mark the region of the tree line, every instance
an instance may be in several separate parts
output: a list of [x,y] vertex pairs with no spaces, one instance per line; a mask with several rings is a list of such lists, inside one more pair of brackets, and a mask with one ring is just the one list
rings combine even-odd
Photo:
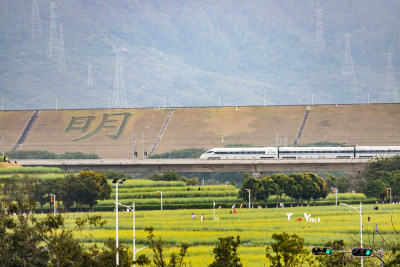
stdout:
[[[288,175],[284,174],[274,174],[262,177],[261,179],[254,178],[249,174],[245,174],[243,177],[242,186],[239,191],[239,197],[242,198],[248,202],[250,197],[250,202],[258,202],[267,204],[268,198],[275,195],[277,203],[276,202],[277,207],[283,196],[287,196],[291,198],[291,206],[293,205],[293,201],[295,199],[298,207],[300,202],[303,206],[303,201],[307,201],[308,206],[311,200],[315,201],[320,198],[326,198],[329,193],[329,189],[323,179],[316,174],[312,173],[297,173]],[[249,195],[248,189],[251,191]]]
[[50,202],[50,194],[56,195],[56,199],[57,203],[63,202],[63,209],[68,212],[75,204],[78,210],[86,206],[92,211],[97,201],[109,198],[112,190],[107,181],[107,175],[103,172],[82,171],[77,174],[70,173],[61,178],[49,179],[41,179],[27,175],[21,177],[17,175],[7,178],[0,179],[0,211],[6,210],[10,213],[28,213],[34,211],[38,204],[42,210],[44,205],[48,203],[51,205],[57,204]]
[[[400,156],[394,156],[396,157],[384,158],[379,158],[375,160],[368,164],[364,174],[365,183],[363,187],[363,192],[366,196],[371,197],[376,197],[377,201],[382,201],[389,198],[390,192],[392,196],[392,201],[399,202],[400,200]],[[391,190],[387,190],[388,187]]]

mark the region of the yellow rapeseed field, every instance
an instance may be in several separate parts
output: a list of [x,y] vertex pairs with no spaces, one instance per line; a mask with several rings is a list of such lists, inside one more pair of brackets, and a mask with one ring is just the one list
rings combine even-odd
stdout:
[[[156,236],[160,236],[165,242],[167,249],[166,254],[179,251],[178,246],[184,242],[190,245],[186,260],[194,266],[206,266],[213,261],[213,249],[218,242],[219,237],[235,236],[239,235],[241,239],[239,250],[240,257],[245,266],[264,266],[267,262],[265,255],[265,246],[271,243],[271,234],[286,232],[290,234],[296,234],[305,239],[305,244],[309,247],[325,245],[329,241],[344,240],[349,249],[360,245],[360,213],[348,207],[340,206],[294,207],[258,209],[236,209],[236,214],[228,209],[215,209],[215,216],[219,220],[213,220],[213,210],[177,210],[139,211],[135,212],[136,232],[136,247],[140,248],[148,245],[146,237],[145,227],[152,226],[155,230]],[[400,227],[400,205],[387,205],[379,205],[379,210],[374,210],[374,205],[363,205],[364,247],[371,246],[371,240],[377,241],[388,238],[395,233],[391,222],[399,231]],[[110,238],[115,238],[115,212],[97,212],[90,215],[101,215],[108,223],[102,228],[87,229],[82,232],[77,232],[76,236],[86,243],[100,243]],[[119,241],[132,248],[132,212],[119,212]],[[85,217],[87,214],[77,213],[65,214],[68,227],[72,227],[76,217]],[[146,248],[140,252],[151,256],[151,252]],[[374,234],[375,225],[379,225],[379,235]],[[196,219],[192,220],[192,213],[196,213]],[[199,220],[204,213],[205,221]]]

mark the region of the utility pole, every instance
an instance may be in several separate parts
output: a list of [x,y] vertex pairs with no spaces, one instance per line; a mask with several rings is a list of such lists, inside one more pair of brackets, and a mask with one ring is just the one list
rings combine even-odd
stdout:
[[280,143],[280,141],[278,133],[277,132],[275,139],[275,146],[278,147],[279,147]]
[[55,2],[51,2],[50,7],[50,21],[51,19],[50,26],[50,37],[49,41],[48,54],[49,58],[60,55],[59,54],[59,48],[60,50],[59,42],[59,38],[57,32],[57,28],[56,19],[57,17],[55,13],[56,4]]
[[288,140],[286,133],[285,132],[285,136],[283,140],[284,142],[283,143],[286,148]]
[[4,150],[5,152],[4,148],[5,140],[5,136],[2,136],[2,144],[1,142],[2,148],[2,152],[3,158],[5,154]]
[[144,134],[143,132],[142,139],[142,149],[143,154],[142,156],[144,160],[146,155],[147,157],[146,147]]
[[35,38],[39,37],[43,37],[43,32],[42,27],[39,10],[37,0],[32,0],[31,22],[32,24],[32,37]]
[[322,14],[322,10],[318,9],[316,11],[317,22],[316,23],[316,30],[315,37],[316,35],[315,44],[315,56],[319,57],[319,52],[325,48],[325,41],[323,35],[324,32],[323,31]]
[[121,52],[130,52],[125,47],[117,48],[113,45],[113,49],[112,52],[116,54],[116,66],[115,71],[114,86],[112,98],[112,103],[114,107],[126,107],[127,105],[127,98],[126,94],[124,78],[123,73],[123,66],[122,61]]
[[345,51],[342,69],[342,77],[345,81],[346,80],[350,79],[355,80],[354,70],[351,52],[350,43],[350,39],[351,35],[348,33],[346,33],[345,36]]
[[136,155],[137,157],[137,152],[135,152],[136,148],[136,139],[134,135],[133,136],[132,141],[133,141],[132,145],[133,143],[133,160],[135,160]]
[[59,26],[59,36],[60,34],[59,40],[60,44],[59,51],[58,68],[58,69],[60,73],[64,73],[67,72],[66,67],[65,57],[64,48],[63,28],[63,26],[61,23]]

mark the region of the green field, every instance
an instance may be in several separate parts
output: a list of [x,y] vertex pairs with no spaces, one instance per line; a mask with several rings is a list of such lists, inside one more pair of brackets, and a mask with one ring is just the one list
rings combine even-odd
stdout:
[[[172,251],[178,252],[178,245],[184,242],[190,245],[186,260],[194,266],[205,266],[213,261],[212,249],[218,242],[219,237],[233,236],[240,235],[241,239],[239,254],[245,266],[262,266],[267,263],[265,256],[265,246],[271,243],[271,237],[273,233],[285,232],[299,235],[305,239],[305,244],[309,247],[325,244],[329,241],[344,240],[348,248],[359,246],[360,234],[360,214],[353,209],[340,205],[338,206],[306,207],[275,209],[238,209],[236,214],[230,214],[230,209],[215,209],[215,215],[219,220],[213,221],[213,209],[140,211],[136,211],[136,243],[138,248],[148,245],[144,228],[150,226],[154,227],[156,236],[161,236],[168,248],[167,255]],[[393,234],[392,219],[395,227],[400,230],[400,205],[380,205],[378,211],[374,210],[372,205],[363,205],[364,247],[371,247],[378,250],[379,246],[374,247],[372,243],[375,224],[379,225],[379,234],[373,237],[376,245],[384,238],[389,240]],[[77,236],[84,237],[82,241],[86,243],[101,243],[110,238],[115,238],[115,212],[97,212],[90,215],[100,215],[108,222],[102,229],[97,228],[77,233]],[[119,240],[132,248],[132,212],[119,212]],[[82,213],[66,214],[67,224],[72,228],[75,218],[87,216]],[[306,222],[304,213],[311,214],[311,218],[320,218],[320,222]],[[192,220],[191,215],[193,211],[197,216],[196,220]],[[293,213],[289,222],[286,213]],[[146,253],[151,256],[150,251],[146,249],[140,253]],[[200,220],[201,213],[205,215],[205,221]],[[372,218],[369,223],[367,217]],[[302,218],[301,222],[296,219]]]

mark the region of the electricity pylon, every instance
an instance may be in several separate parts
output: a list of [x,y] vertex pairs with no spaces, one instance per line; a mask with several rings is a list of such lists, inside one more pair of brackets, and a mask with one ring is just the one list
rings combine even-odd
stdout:
[[87,88],[89,88],[93,87],[92,72],[91,63],[89,59],[88,67],[88,71],[87,84]]
[[354,70],[352,58],[350,44],[350,40],[348,39],[352,36],[348,33],[346,33],[345,36],[345,51],[343,63],[342,72],[342,78],[346,80],[348,79],[352,79],[355,80]]
[[61,24],[59,25],[60,37],[60,42],[59,53],[58,68],[59,72],[66,72],[66,66],[64,50],[64,46],[63,29],[63,25]]
[[56,3],[52,2],[50,5],[50,21],[51,19],[50,26],[50,35],[48,53],[49,58],[56,57],[58,57],[60,53],[59,38],[57,31],[56,17],[55,10]]
[[36,38],[38,37],[42,37],[43,35],[42,25],[41,23],[40,14],[39,12],[37,0],[32,0],[31,22],[32,24],[32,37]]
[[325,41],[323,35],[323,23],[321,18],[322,16],[322,10],[318,9],[316,11],[317,22],[316,23],[316,30],[315,37],[316,35],[315,44],[315,56],[319,57],[319,52],[325,48]]
[[386,76],[386,81],[384,89],[384,94],[387,96],[392,96],[393,94],[395,102],[397,102],[398,93],[397,91],[395,78],[394,74],[394,70],[392,62],[392,53],[388,53],[387,56]]
[[125,107],[127,104],[127,99],[123,74],[123,71],[122,58],[120,54],[122,52],[129,52],[125,47],[117,48],[113,45],[113,49],[112,52],[116,54],[116,66],[115,73],[114,86],[112,98],[112,103],[114,107]]

